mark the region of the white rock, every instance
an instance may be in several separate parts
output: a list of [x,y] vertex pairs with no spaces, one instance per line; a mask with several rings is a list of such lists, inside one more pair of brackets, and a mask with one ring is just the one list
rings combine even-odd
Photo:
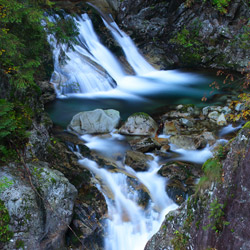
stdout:
[[223,113],[218,117],[217,121],[216,121],[219,126],[222,126],[227,125],[227,122]]
[[217,121],[218,117],[219,117],[219,113],[216,111],[212,111],[214,112],[210,112],[208,115],[209,119],[216,121]]
[[181,110],[183,108],[183,104],[182,106],[181,104],[176,107],[177,110]]
[[239,112],[240,111],[241,111],[245,109],[245,105],[243,103],[239,103],[235,106],[235,110]]
[[158,129],[158,125],[157,124],[153,119],[152,117],[145,113],[136,113],[128,117],[128,118],[124,125],[120,128],[119,132],[122,134],[135,135],[147,135],[154,136]]
[[75,133],[82,134],[108,133],[110,133],[113,129],[117,127],[120,121],[120,116],[119,111],[118,111],[111,109],[107,110],[97,109],[96,110],[90,111],[81,112],[75,115],[72,119],[68,127],[68,130]]
[[227,114],[231,113],[231,109],[228,107],[226,106],[222,108],[222,112],[225,114]]
[[202,110],[202,114],[205,116],[207,116],[210,109],[210,108],[208,105],[206,108],[205,106]]
[[181,124],[182,124],[188,127],[192,127],[194,125],[193,122],[185,118],[181,118],[180,120]]

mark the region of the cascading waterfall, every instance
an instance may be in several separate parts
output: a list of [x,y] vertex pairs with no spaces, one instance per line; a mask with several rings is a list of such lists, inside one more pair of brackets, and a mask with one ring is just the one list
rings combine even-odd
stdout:
[[[122,161],[116,161],[121,173],[111,172],[98,166],[96,162],[88,159],[80,160],[80,164],[89,169],[94,175],[99,184],[97,186],[104,195],[108,206],[109,219],[107,219],[107,235],[105,239],[105,249],[108,250],[143,250],[147,242],[159,229],[163,221],[166,213],[178,207],[168,196],[165,191],[166,183],[166,178],[160,177],[157,173],[160,168],[157,157],[154,157],[154,160],[148,162],[149,170],[144,172],[136,172],[128,166],[123,165]],[[107,157],[112,157],[119,152],[124,156],[126,149],[121,142],[124,137],[113,134],[111,138],[102,138],[86,135],[81,138],[88,142],[86,145],[93,150],[95,150]],[[148,193],[150,197],[146,205],[139,204],[143,193]],[[111,153],[106,150],[112,144],[113,149]],[[132,183],[140,183],[136,186]],[[138,190],[138,186],[143,187]],[[131,182],[131,176],[133,179]]]
[[107,23],[103,18],[103,21],[106,27],[111,31],[113,36],[115,39],[119,44],[123,50],[126,56],[126,58],[129,63],[136,73],[137,75],[141,75],[146,74],[155,70],[141,55],[138,51],[135,45],[132,40],[126,33],[122,31],[114,21],[110,23]]
[[[140,54],[130,38],[113,22],[108,23],[103,19],[104,23],[123,50],[127,60],[136,75],[127,75],[121,64],[110,51],[102,45],[94,30],[92,23],[86,13],[74,19],[79,29],[78,44],[73,46],[73,50],[67,50],[66,46],[58,44],[54,36],[49,35],[48,40],[54,49],[54,72],[50,81],[56,86],[58,97],[80,94],[84,98],[86,93],[92,96],[101,95],[105,93],[127,96],[133,95],[139,97],[164,92],[173,93],[177,91],[190,96],[198,91],[190,87],[190,83],[202,82],[196,75],[174,71],[159,71],[153,68]],[[124,165],[123,161],[115,158],[113,154],[119,154],[123,160],[127,149],[121,141],[125,140],[122,136],[112,133],[110,138],[87,135],[82,137],[88,147],[106,157],[116,159],[117,172],[112,172],[101,167],[96,163],[88,159],[80,159],[80,163],[91,171],[96,178],[97,186],[104,195],[108,206],[109,217],[107,221],[105,244],[105,250],[143,250],[147,242],[159,229],[167,212],[177,208],[176,204],[169,198],[165,191],[167,179],[156,174],[161,167],[156,156],[153,160],[148,162],[149,168],[146,172],[136,172],[128,166]],[[202,163],[212,155],[208,147],[198,152],[183,150],[171,145],[172,151],[178,153],[180,160],[185,160],[191,156],[194,162]],[[62,50],[68,59],[64,64],[60,64],[60,56]],[[145,205],[140,202],[142,192],[149,196]],[[55,19],[50,17],[51,21],[55,23]],[[140,189],[134,183],[139,183]]]
[[[127,75],[123,69],[122,65],[115,57],[100,41],[94,30],[92,23],[87,14],[83,14],[73,18],[79,29],[78,44],[73,46],[73,50],[67,50],[66,45],[57,44],[56,38],[51,35],[47,38],[53,48],[54,62],[54,72],[50,81],[56,86],[58,97],[62,97],[68,95],[92,93],[109,92],[111,96],[115,92],[110,92],[115,86],[118,93],[123,95],[134,94],[138,96],[164,92],[171,93],[182,90],[183,95],[196,95],[199,91],[190,87],[190,84],[201,83],[201,79],[195,75],[185,73],[181,73],[175,70],[161,71],[154,69],[142,56],[138,51],[132,40],[122,31],[119,28],[115,22],[108,23],[103,18],[103,22],[110,31],[117,42],[123,50],[127,60],[136,75]],[[60,53],[63,51],[68,59],[64,64],[60,63]],[[55,18],[50,17],[51,22],[55,22]]]

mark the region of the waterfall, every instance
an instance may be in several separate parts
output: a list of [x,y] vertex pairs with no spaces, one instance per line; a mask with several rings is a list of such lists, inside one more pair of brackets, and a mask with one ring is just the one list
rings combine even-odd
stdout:
[[133,68],[137,75],[141,75],[146,74],[155,70],[142,56],[138,51],[134,43],[130,37],[118,27],[118,26],[114,21],[111,23],[107,23],[103,18],[103,21],[105,25],[111,32],[116,41],[117,41],[123,50],[126,56],[126,58],[132,68]]
[[[97,186],[104,195],[108,206],[108,217],[106,225],[105,250],[143,250],[147,242],[159,229],[165,217],[168,212],[178,207],[168,196],[165,190],[167,179],[156,174],[161,167],[158,162],[158,158],[154,156],[154,159],[148,162],[149,167],[148,171],[142,172],[136,172],[130,167],[123,164],[123,161],[116,161],[118,168],[114,173],[103,168],[93,161],[85,158],[78,162],[91,171],[97,181]],[[124,157],[126,150],[126,146],[122,145],[125,139],[122,135],[111,134],[111,138],[104,138],[96,136],[85,135],[81,137],[85,141],[87,141],[86,145],[93,150],[106,157],[113,158],[118,152]],[[107,152],[107,148],[112,148],[111,152]]]
[[[185,96],[201,95],[205,94],[192,87],[192,86],[203,81],[199,76],[188,73],[182,73],[176,70],[160,71],[153,68],[142,56],[138,51],[135,45],[128,35],[121,30],[114,21],[109,23],[103,19],[103,22],[110,31],[116,41],[123,51],[129,64],[137,75],[127,75],[124,70],[123,66],[111,52],[102,44],[94,30],[92,23],[87,13],[77,17],[72,17],[79,28],[79,35],[77,38],[78,44],[73,45],[73,49],[67,49],[66,45],[57,43],[56,38],[52,35],[48,35],[48,40],[53,48],[54,64],[54,73],[52,74],[51,81],[54,85],[56,89],[58,97],[73,96],[85,96],[89,94],[93,96],[107,95],[114,96],[114,88],[116,88],[115,96],[126,96],[130,95],[139,97],[150,95],[154,93],[166,93],[170,94],[178,92]],[[65,53],[66,62],[61,63],[60,58],[61,52]],[[50,17],[51,22],[56,22],[56,18]]]
[[[51,78],[51,81],[54,85],[58,96],[74,93],[90,93],[110,90],[115,86],[115,82],[125,75],[124,74],[123,70],[116,59],[100,42],[94,31],[91,21],[88,16],[85,14],[80,17],[73,18],[79,29],[78,44],[73,46],[73,49],[69,49],[63,44],[58,44],[56,38],[52,35],[48,35],[48,40],[53,49],[54,67],[54,71]],[[66,62],[62,63],[60,61],[60,55],[62,51],[65,54]],[[51,16],[49,21],[56,22],[56,20]]]

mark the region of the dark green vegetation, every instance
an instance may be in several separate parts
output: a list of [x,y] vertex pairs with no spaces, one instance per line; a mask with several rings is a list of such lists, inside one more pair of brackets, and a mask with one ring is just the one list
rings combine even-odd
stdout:
[[32,117],[32,113],[31,109],[18,102],[12,103],[7,101],[3,99],[0,99],[0,164],[8,160],[8,158],[17,159],[19,151],[25,147],[25,142],[27,142],[28,135],[26,131],[30,127],[32,122],[31,117]]
[[[0,66],[1,88],[0,98],[0,164],[9,160],[17,160],[19,154],[25,147],[28,135],[25,131],[30,129],[32,125],[32,119],[35,119],[42,110],[38,100],[41,94],[37,81],[42,80],[49,79],[53,69],[53,65],[51,49],[47,41],[47,33],[53,34],[56,38],[58,43],[64,43],[71,47],[72,43],[76,43],[75,37],[79,32],[72,18],[65,18],[62,12],[58,10],[51,10],[52,4],[49,0],[38,0],[40,1],[26,0],[22,1],[16,0],[0,0]],[[57,18],[55,23],[50,22],[44,13],[46,12],[52,15],[56,13],[61,17]]]
[[3,202],[0,200],[0,233],[0,248],[2,243],[9,241],[12,238],[13,234],[9,229],[9,227],[10,217],[8,212]]

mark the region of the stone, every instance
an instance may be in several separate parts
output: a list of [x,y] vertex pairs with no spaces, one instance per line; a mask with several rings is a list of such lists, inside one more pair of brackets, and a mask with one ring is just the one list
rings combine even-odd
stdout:
[[181,118],[180,121],[181,124],[188,127],[193,127],[194,125],[194,123],[190,120],[185,118]]
[[164,123],[163,134],[168,135],[175,135],[180,133],[180,128],[177,121],[167,121]]
[[239,112],[245,109],[245,105],[243,103],[239,103],[235,106],[235,110],[238,112]]
[[208,105],[206,108],[205,106],[202,110],[202,114],[205,116],[207,116],[210,109],[210,108]]
[[219,113],[217,111],[213,111],[209,113],[208,116],[210,120],[217,121],[218,117],[219,117]]
[[189,150],[194,150],[199,148],[203,148],[206,146],[206,142],[204,138],[200,136],[195,136],[178,135],[174,135],[176,136],[172,136],[169,138],[169,142],[181,148]]
[[206,141],[210,146],[216,143],[216,139],[213,134],[212,132],[203,132],[201,135]]
[[133,150],[143,152],[143,153],[151,151],[155,149],[156,148],[160,148],[161,146],[161,145],[158,141],[153,138],[144,138],[142,139],[130,140],[129,143],[132,149]]
[[230,114],[232,110],[228,107],[226,106],[222,108],[222,114],[223,112],[226,116],[226,114]]
[[164,145],[160,148],[160,152],[165,153],[170,151],[170,147],[167,143],[166,145]]
[[119,124],[120,120],[120,116],[119,111],[118,111],[111,109],[107,110],[98,109],[91,111],[87,111],[81,112],[75,115],[68,126],[68,131],[82,135],[85,134],[109,133],[116,128]]
[[17,165],[11,164],[7,167],[1,167],[0,172],[0,181],[8,183],[0,193],[0,198],[4,203],[10,216],[10,230],[14,232],[12,240],[5,244],[5,249],[16,249],[15,246],[21,238],[24,245],[24,249],[59,249],[64,247],[64,237],[72,218],[74,203],[77,193],[76,188],[65,178],[63,174],[56,170],[49,169],[47,163],[43,162],[39,162],[35,164],[26,164],[31,174],[31,179],[36,191],[32,186],[29,181],[24,179],[18,170],[22,167]]
[[180,106],[179,104],[176,108],[177,110],[181,110],[184,106],[180,104]]
[[158,129],[158,125],[157,124],[153,119],[152,117],[145,113],[134,113],[133,115],[129,116],[126,122],[122,126],[119,130],[119,131],[121,134],[132,135],[141,135],[154,136],[156,133]]
[[54,87],[50,82],[46,81],[40,81],[39,80],[38,85],[40,88],[42,93],[41,94],[42,100],[44,104],[54,101],[56,98],[56,93]]
[[140,152],[134,151],[127,151],[126,153],[125,160],[125,164],[129,166],[135,170],[138,171],[144,171],[148,170],[149,166],[148,165],[148,161],[153,160],[153,157],[149,155],[146,155]]
[[218,117],[216,123],[217,121],[217,125],[222,126],[227,125],[227,122],[225,117],[223,113]]

